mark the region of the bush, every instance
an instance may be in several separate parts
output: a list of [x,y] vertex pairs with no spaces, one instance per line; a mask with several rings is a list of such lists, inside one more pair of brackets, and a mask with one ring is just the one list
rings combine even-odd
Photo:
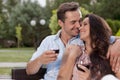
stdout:
[[120,36],[120,28],[116,34],[116,36]]
[[59,24],[58,26],[57,17],[56,10],[53,10],[52,12],[53,14],[51,18],[50,17],[50,22],[49,27],[51,30],[51,34],[56,34],[57,32],[60,28]]
[[106,21],[107,21],[112,30],[114,36],[116,33],[117,33],[120,28],[120,21],[116,20],[107,19]]

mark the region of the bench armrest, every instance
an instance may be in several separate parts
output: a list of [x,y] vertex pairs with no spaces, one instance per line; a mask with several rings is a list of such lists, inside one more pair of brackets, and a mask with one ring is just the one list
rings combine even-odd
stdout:
[[38,80],[44,78],[44,74],[46,73],[46,68],[40,68],[40,69],[36,74],[32,75],[27,75],[26,70],[26,68],[13,68],[11,72],[12,72],[11,76],[12,74],[12,79],[15,80]]

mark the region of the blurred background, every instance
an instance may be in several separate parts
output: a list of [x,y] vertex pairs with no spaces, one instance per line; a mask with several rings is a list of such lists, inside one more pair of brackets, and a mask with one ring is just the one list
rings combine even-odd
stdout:
[[88,13],[93,13],[97,14],[106,19],[113,31],[113,35],[120,35],[120,30],[119,32],[120,26],[120,8],[119,10],[120,1],[116,0],[76,0],[0,0],[0,47],[34,47],[36,48],[40,43],[42,39],[48,35],[56,33],[58,29],[60,29],[58,25],[57,26],[56,14],[56,10],[59,5],[64,2],[73,1],[79,2],[83,16]]
[[[120,5],[120,1],[118,0],[0,0],[0,63],[5,62],[28,62],[33,53],[39,45],[41,43],[42,39],[51,34],[55,34],[60,28],[57,23],[56,10],[61,3],[65,2],[69,2],[74,1],[79,3],[80,5],[80,9],[82,12],[83,16],[89,13],[94,13],[102,17],[107,21],[111,28],[114,36],[120,36],[120,11],[119,7]],[[10,75],[11,73],[11,68],[7,67],[0,67],[0,75]]]

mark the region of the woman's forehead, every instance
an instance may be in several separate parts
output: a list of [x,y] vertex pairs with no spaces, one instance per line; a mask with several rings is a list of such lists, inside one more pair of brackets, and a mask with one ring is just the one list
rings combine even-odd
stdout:
[[87,17],[83,19],[83,22],[88,22],[89,20],[89,18]]

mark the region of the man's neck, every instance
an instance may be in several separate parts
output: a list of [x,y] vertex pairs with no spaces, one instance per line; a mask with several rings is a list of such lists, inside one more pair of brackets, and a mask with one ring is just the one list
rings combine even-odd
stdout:
[[61,33],[60,36],[61,39],[65,46],[66,46],[66,45],[68,42],[72,37],[68,36],[67,34]]

